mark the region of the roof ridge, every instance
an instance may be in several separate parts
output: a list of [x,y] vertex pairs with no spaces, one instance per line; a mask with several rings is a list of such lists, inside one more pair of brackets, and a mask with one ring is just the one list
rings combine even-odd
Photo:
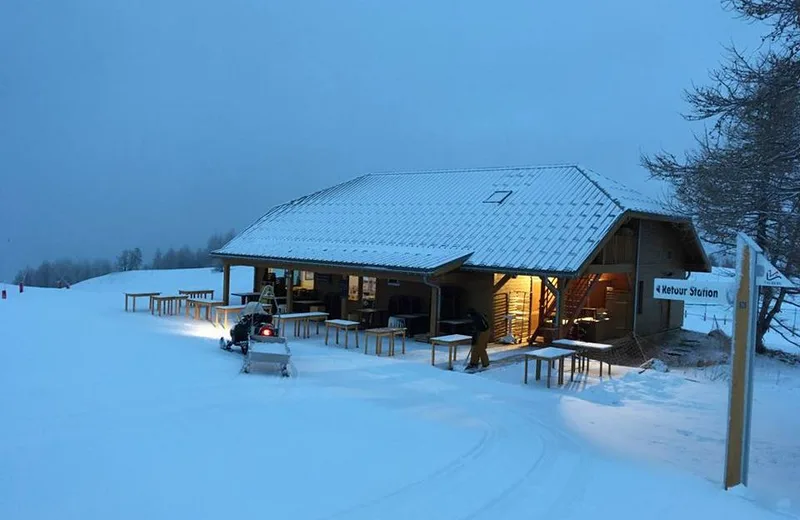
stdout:
[[524,169],[533,170],[537,170],[563,168],[578,168],[578,165],[574,163],[552,163],[551,164],[495,166],[440,169],[391,170],[370,172],[366,175],[376,176],[409,175],[440,174],[449,173],[472,172],[480,172],[499,171]]
[[599,183],[597,179],[591,177],[593,175],[615,183],[616,181],[582,166],[576,165],[576,169],[591,183],[619,208],[623,212],[628,210],[629,208],[625,207],[620,200],[613,196]]

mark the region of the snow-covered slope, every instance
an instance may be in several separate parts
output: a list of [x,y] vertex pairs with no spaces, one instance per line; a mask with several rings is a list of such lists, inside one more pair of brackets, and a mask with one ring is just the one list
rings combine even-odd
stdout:
[[[717,435],[723,430],[724,387],[707,382],[696,389],[679,374],[637,374],[616,366],[610,379],[584,376],[562,388],[547,389],[541,381],[522,386],[520,365],[474,375],[443,370],[442,355],[431,368],[429,347],[409,341],[407,354],[393,359],[364,355],[362,349],[346,350],[317,336],[304,340],[289,338],[298,377],[284,380],[267,371],[240,375],[241,355],[220,350],[216,340],[224,333],[209,323],[123,311],[123,290],[173,291],[185,287],[220,288],[221,274],[206,270],[153,273],[134,272],[88,281],[69,290],[29,289],[0,302],[0,418],[0,519],[178,518],[419,519],[585,518],[612,519],[785,519],[775,508],[796,512],[800,500],[796,435],[787,434],[775,407],[758,407],[756,419],[764,426],[754,446],[753,487],[756,502],[722,490],[714,476],[722,472]],[[768,396],[784,400],[783,415],[797,402],[799,384]],[[250,272],[236,272],[234,289],[248,289]],[[757,485],[769,482],[773,494],[760,495]],[[664,462],[677,445],[675,463]],[[785,370],[783,384],[798,376]],[[764,457],[776,459],[779,469],[764,462]],[[683,467],[685,460],[696,460],[694,467]],[[712,478],[695,470],[702,465]]]
[[[120,294],[124,292],[141,292],[160,291],[166,294],[172,293],[176,294],[178,289],[213,289],[221,295],[222,285],[222,273],[215,271],[211,268],[200,268],[198,269],[144,270],[112,273],[75,284],[71,290],[98,292],[115,292]],[[244,291],[252,291],[253,279],[253,267],[233,266],[231,270],[231,286],[233,292]]]

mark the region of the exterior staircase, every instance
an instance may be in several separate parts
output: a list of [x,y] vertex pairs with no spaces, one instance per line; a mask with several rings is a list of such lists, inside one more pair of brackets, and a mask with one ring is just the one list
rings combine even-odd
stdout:
[[[566,285],[563,296],[563,312],[562,319],[566,319],[568,324],[577,318],[595,284],[599,280],[601,275],[596,273],[590,273],[570,280]],[[540,308],[540,321],[534,333],[529,340],[530,345],[540,336],[546,341],[551,338],[564,336],[568,329],[564,326],[557,330],[556,325],[548,327],[544,325],[544,320],[555,312],[557,302],[555,295],[550,292],[544,283],[541,285]]]

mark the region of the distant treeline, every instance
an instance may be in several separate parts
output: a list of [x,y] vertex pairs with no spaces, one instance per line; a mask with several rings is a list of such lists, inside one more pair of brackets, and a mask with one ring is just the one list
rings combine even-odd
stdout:
[[141,248],[126,249],[122,251],[113,262],[105,259],[85,260],[62,259],[53,261],[43,261],[37,268],[27,267],[19,271],[14,279],[14,283],[22,282],[29,286],[44,287],[62,287],[74,284],[87,279],[115,272],[145,269],[175,269],[213,267],[221,269],[221,264],[210,256],[210,252],[223,246],[235,236],[235,230],[225,233],[212,235],[208,240],[206,247],[193,249],[186,245],[178,249],[170,248],[165,252],[158,248],[150,263],[144,263]]

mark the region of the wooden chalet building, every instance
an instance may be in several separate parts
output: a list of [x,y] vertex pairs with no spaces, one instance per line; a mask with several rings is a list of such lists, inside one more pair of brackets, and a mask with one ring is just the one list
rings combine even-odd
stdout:
[[653,299],[653,278],[662,277],[684,278],[689,271],[710,271],[710,265],[692,222],[616,182],[576,165],[369,174],[275,207],[213,254],[224,262],[224,299],[228,300],[230,265],[255,266],[254,291],[259,291],[273,269],[287,272],[286,307],[297,310],[296,301],[312,301],[335,317],[359,317],[371,326],[385,326],[392,317],[401,316],[413,335],[456,331],[469,306],[483,312],[492,322],[494,341],[510,333],[522,341],[577,335],[591,341],[606,341],[629,336],[634,331],[642,337],[682,326],[683,302]]

